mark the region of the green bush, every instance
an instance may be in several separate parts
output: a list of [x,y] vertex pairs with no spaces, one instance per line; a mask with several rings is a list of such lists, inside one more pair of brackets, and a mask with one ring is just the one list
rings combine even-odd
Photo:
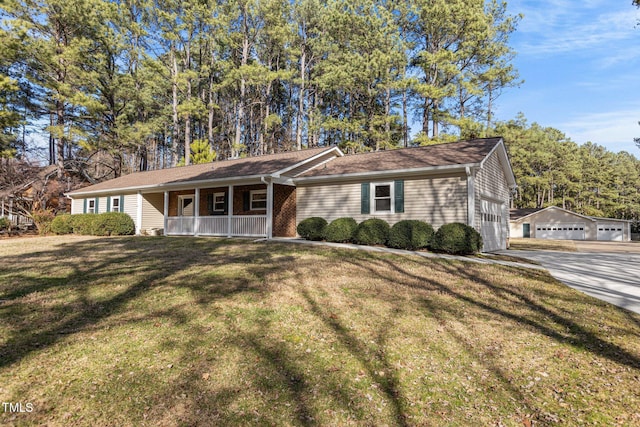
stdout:
[[119,212],[108,212],[96,215],[93,224],[93,230],[92,234],[101,236],[132,235],[135,231],[135,225],[132,219],[128,214]]
[[334,219],[327,227],[325,232],[327,241],[340,243],[345,242],[351,242],[354,232],[358,225],[354,218],[347,217]]
[[94,232],[94,225],[98,216],[97,214],[73,214],[70,221],[74,234],[85,235],[92,235]]
[[60,235],[73,233],[72,216],[68,214],[63,214],[56,216],[53,220],[51,224],[51,231],[56,234]]
[[471,254],[479,252],[482,246],[482,240],[481,236],[474,228],[462,223],[452,223],[441,226],[435,234],[432,245],[434,250],[454,254]]
[[68,227],[71,228],[74,234],[85,235],[108,236],[123,235],[131,235],[135,233],[135,225],[129,214],[118,212],[108,212],[99,214],[75,214],[70,216],[67,221]]
[[6,230],[9,229],[11,224],[7,217],[0,217],[0,231]]
[[327,221],[320,217],[311,217],[303,220],[298,224],[297,229],[298,234],[302,237],[308,240],[323,240],[325,237],[325,232],[327,225]]
[[388,246],[395,248],[411,250],[426,248],[431,246],[432,241],[434,234],[434,230],[432,226],[424,221],[416,220],[402,220],[395,224],[391,229],[389,235]]
[[31,215],[40,235],[45,235],[51,233],[51,225],[53,220],[55,216],[52,211],[41,209],[43,210],[34,210]]
[[364,221],[358,225],[353,235],[353,241],[358,244],[369,245],[386,245],[389,236],[390,228],[389,224],[385,221],[381,219],[373,218]]

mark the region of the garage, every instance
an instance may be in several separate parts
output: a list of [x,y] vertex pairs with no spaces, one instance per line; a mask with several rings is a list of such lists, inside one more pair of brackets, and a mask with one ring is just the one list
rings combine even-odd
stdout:
[[502,228],[503,217],[502,212],[502,205],[493,201],[482,199],[481,202],[481,233],[483,244],[483,251],[488,252],[497,250],[506,249],[506,245],[504,243]]
[[543,239],[572,240],[585,240],[585,223],[561,223],[553,224],[549,223],[547,224],[544,223],[540,224],[536,224],[536,237]]
[[605,223],[599,222],[597,226],[597,240],[602,241],[623,241],[624,231],[623,224]]
[[629,241],[631,236],[631,221],[622,219],[597,217],[580,214],[555,206],[538,209],[514,209],[510,210],[509,230],[511,238],[529,238],[571,240],[607,241]]

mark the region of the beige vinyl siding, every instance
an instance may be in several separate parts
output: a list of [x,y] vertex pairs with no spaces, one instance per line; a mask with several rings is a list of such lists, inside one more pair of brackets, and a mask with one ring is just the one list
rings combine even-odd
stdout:
[[142,198],[142,222],[141,229],[147,231],[153,228],[164,229],[164,193],[153,193],[151,194],[144,194]]
[[132,218],[135,223],[136,219],[138,206],[137,208],[137,194],[128,194],[124,196],[124,206],[122,207],[122,211],[127,214]]
[[474,227],[479,230],[481,225],[481,200],[483,197],[494,202],[498,202],[502,203],[502,226],[505,237],[509,230],[509,203],[510,193],[507,181],[498,155],[495,151],[485,162],[482,169],[477,172],[475,180],[475,222]]
[[71,214],[82,214],[84,209],[84,199],[72,199],[71,204]]
[[526,218],[518,220],[518,223],[522,224],[527,223],[531,224],[531,238],[536,238],[536,225],[540,224],[579,223],[583,223],[585,227],[585,240],[597,240],[597,225],[596,221],[568,212],[556,209],[549,209],[538,212]]
[[317,216],[325,218],[329,222],[340,217],[351,217],[360,222],[369,218],[382,218],[392,225],[401,220],[408,219],[417,219],[427,221],[436,228],[446,223],[455,222],[464,222],[466,217],[466,206],[467,199],[466,178],[462,176],[450,176],[446,177],[411,179],[404,179],[404,213],[372,214],[361,214],[361,182],[391,182],[402,177],[391,179],[378,180],[370,179],[354,182],[303,186],[299,185],[297,189],[297,222],[310,217]]

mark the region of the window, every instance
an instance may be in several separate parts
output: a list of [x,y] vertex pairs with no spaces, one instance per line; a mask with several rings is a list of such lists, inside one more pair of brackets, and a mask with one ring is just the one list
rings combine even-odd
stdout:
[[194,203],[195,195],[179,195],[178,198],[178,216],[194,216]]
[[111,201],[111,211],[114,212],[121,212],[120,205],[120,198],[118,197],[113,197]]
[[215,212],[223,212],[225,209],[225,193],[215,193],[213,196],[213,209],[211,209]]
[[87,213],[96,213],[95,204],[95,200],[88,200]]
[[267,197],[266,190],[255,190],[250,192],[250,210],[266,210],[267,206]]
[[386,212],[393,212],[392,207],[392,202],[393,196],[392,191],[392,187],[391,183],[381,183],[379,184],[373,184],[374,189],[373,194],[374,194],[373,203],[374,203],[373,208],[373,213]]

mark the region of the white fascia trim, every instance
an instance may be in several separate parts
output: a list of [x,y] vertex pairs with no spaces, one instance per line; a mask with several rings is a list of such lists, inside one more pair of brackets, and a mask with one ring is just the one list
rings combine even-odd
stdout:
[[[297,168],[324,156],[333,152],[339,157],[343,157],[344,155],[339,148],[334,146],[311,157],[306,159],[286,168],[279,170],[272,174],[273,177],[279,177],[283,174],[289,171]],[[332,159],[332,158],[326,160],[328,161]]]
[[146,193],[158,192],[166,190],[195,189],[197,186],[201,188],[205,185],[224,183],[224,186],[234,183],[241,184],[258,180],[268,175],[251,175],[253,176],[235,177],[223,178],[212,180],[204,180],[177,182],[162,184],[157,184],[100,190],[99,191],[81,192],[65,195],[72,199],[76,197],[107,195],[117,193],[135,193],[139,192]]
[[480,166],[477,162],[472,164],[433,166],[421,168],[407,169],[401,169],[385,171],[378,171],[364,172],[345,174],[338,174],[315,177],[308,177],[294,178],[293,181],[295,184],[302,183],[310,183],[332,181],[338,181],[346,179],[355,179],[362,178],[381,179],[394,176],[410,176],[428,173],[449,172],[460,172],[464,173],[467,168],[476,168]]

